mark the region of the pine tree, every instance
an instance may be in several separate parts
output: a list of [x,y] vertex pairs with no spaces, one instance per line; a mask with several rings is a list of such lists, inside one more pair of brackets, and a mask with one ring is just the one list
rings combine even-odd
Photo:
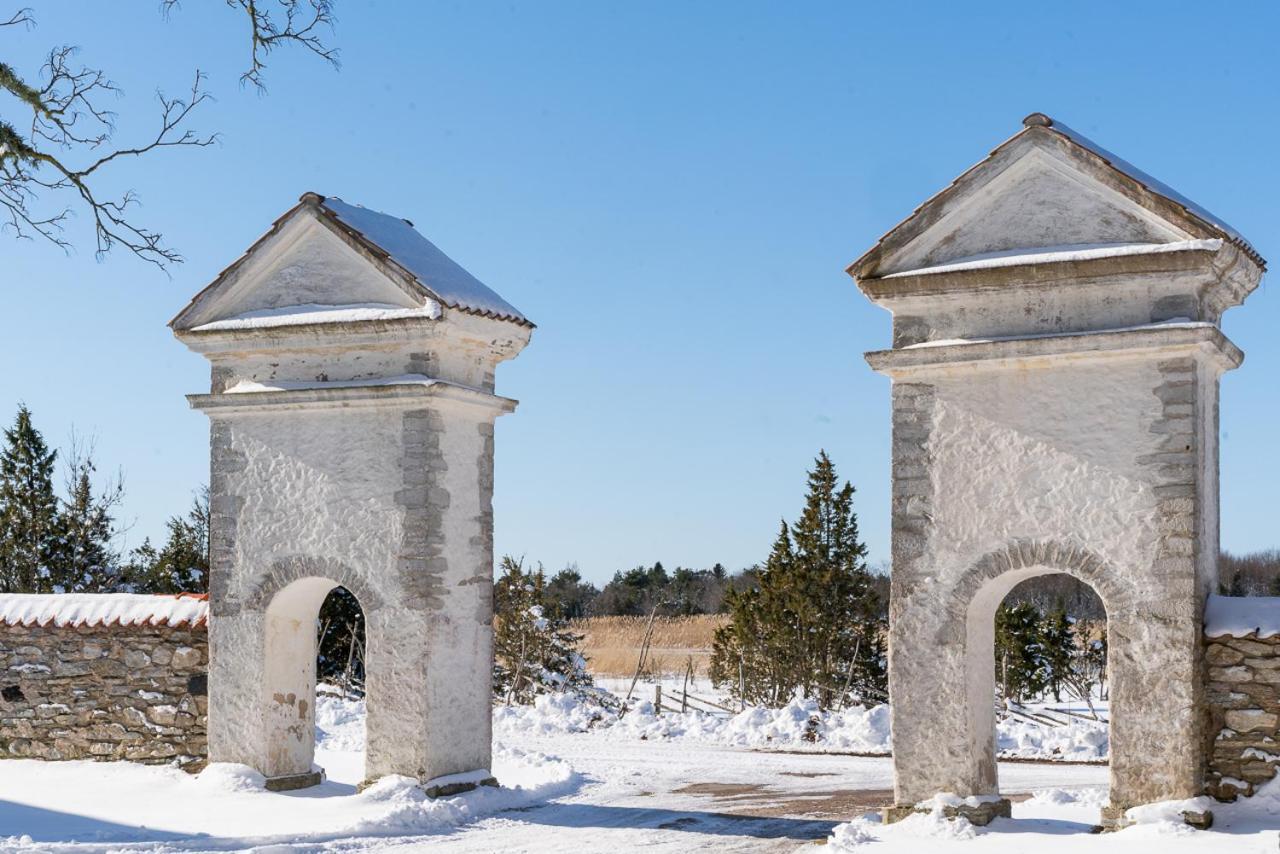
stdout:
[[850,700],[881,696],[886,685],[881,607],[865,563],[866,547],[860,542],[853,504],[854,488],[847,482],[841,487],[833,463],[822,451],[808,477],[809,488],[803,513],[793,526],[783,521],[769,557],[753,588],[725,592],[731,621],[716,633],[711,666],[713,683],[727,686],[742,701],[776,706],[786,702],[797,691],[830,709]]
[[541,567],[526,571],[522,561],[505,555],[501,562],[502,573],[494,588],[495,614],[495,644],[494,695],[508,703],[531,703],[535,695],[555,691],[578,691],[589,688],[592,682],[579,648],[583,636],[570,630],[566,621],[547,600],[545,574]]
[[82,451],[73,445],[67,481],[68,496],[63,502],[57,521],[57,539],[50,565],[51,586],[54,592],[113,592],[121,589],[123,582],[119,556],[112,545],[116,535],[113,511],[123,498],[123,484],[119,477],[111,482],[99,493],[95,493],[92,481],[95,465],[90,451]]
[[0,592],[11,593],[49,592],[53,587],[50,568],[57,544],[58,502],[53,488],[52,477],[57,452],[48,449],[41,435],[32,424],[30,412],[24,404],[19,409],[13,427],[4,431],[5,445],[0,452]]

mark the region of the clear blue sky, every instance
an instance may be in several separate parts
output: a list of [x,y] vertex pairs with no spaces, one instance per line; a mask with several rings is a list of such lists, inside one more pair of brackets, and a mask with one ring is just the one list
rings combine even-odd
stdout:
[[[779,517],[798,514],[806,467],[823,447],[857,488],[861,523],[874,563],[888,558],[888,382],[865,367],[862,351],[888,346],[889,316],[864,300],[842,269],[910,210],[1016,130],[1033,109],[1057,117],[1226,218],[1277,264],[1277,7],[1257,3],[1207,15],[1202,4],[1157,3],[889,3],[338,3],[339,72],[296,50],[272,55],[265,98],[238,86],[248,47],[242,20],[218,1],[190,0],[166,22],[148,3],[34,3],[38,29],[0,32],[0,57],[29,74],[49,45],[71,42],[122,86],[120,141],[139,137],[155,121],[154,88],[179,92],[199,66],[218,99],[195,115],[193,127],[222,132],[219,148],[167,152],[117,171],[118,185],[139,191],[145,223],[159,227],[188,260],[168,277],[122,253],[95,263],[84,218],[72,229],[82,248],[69,259],[48,244],[0,243],[0,420],[25,400],[50,442],[64,446],[71,430],[96,436],[100,465],[125,470],[130,545],[157,534],[207,478],[207,423],[181,396],[207,387],[207,366],[169,336],[166,320],[309,189],[400,215],[540,324],[529,349],[498,372],[499,390],[523,402],[497,429],[496,547],[558,568],[573,560],[595,582],[640,562],[739,568],[764,558]],[[1233,551],[1275,546],[1279,353],[1275,297],[1266,284],[1224,324],[1249,358],[1222,386],[1223,545]]]

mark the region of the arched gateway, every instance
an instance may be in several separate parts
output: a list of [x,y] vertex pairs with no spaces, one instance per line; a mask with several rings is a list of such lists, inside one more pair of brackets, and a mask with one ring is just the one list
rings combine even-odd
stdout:
[[1200,632],[1206,595],[1216,586],[1218,542],[1218,379],[1243,356],[1218,328],[1221,314],[1257,288],[1265,263],[1237,232],[1198,206],[1045,115],[1032,114],[1021,131],[919,208],[849,268],[864,294],[893,313],[893,349],[867,354],[871,367],[893,378],[892,588],[889,655],[896,793],[891,819],[940,792],[975,798],[963,811],[981,822],[1009,808],[998,796],[994,741],[992,641],[994,610],[1014,584],[1039,573],[1066,572],[1092,585],[1104,602],[1109,622],[1111,698],[1111,801],[1103,822],[1115,826],[1135,804],[1202,795],[1207,743]]
[[523,349],[533,328],[529,320],[429,243],[404,220],[310,193],[171,321],[176,337],[212,362],[211,392],[188,398],[211,418],[211,514],[209,759],[253,765],[278,789],[318,782],[313,756],[317,613],[327,593],[340,584],[356,596],[364,613],[367,638],[367,780],[390,774],[414,775],[439,792],[472,785],[487,778],[491,752],[493,426],[516,402],[494,395],[494,368]]

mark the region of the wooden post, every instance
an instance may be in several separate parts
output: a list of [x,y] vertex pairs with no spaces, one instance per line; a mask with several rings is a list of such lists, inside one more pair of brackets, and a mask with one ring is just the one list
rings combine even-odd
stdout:
[[660,683],[655,684],[655,698],[654,702],[655,708],[655,713],[661,714],[662,708],[662,687]]
[[690,657],[687,663],[682,689],[681,714],[686,713],[688,708],[688,695],[687,688],[690,674],[693,666],[692,661],[692,657]]

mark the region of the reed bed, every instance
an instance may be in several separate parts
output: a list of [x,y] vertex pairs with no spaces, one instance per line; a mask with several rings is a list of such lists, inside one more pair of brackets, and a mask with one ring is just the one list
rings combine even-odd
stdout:
[[[727,622],[727,615],[695,615],[676,617],[659,617],[655,620],[649,660],[642,676],[672,676],[682,674],[692,660],[695,675],[706,675],[715,631]],[[611,616],[580,619],[573,622],[573,629],[585,636],[582,647],[590,671],[595,675],[609,677],[630,677],[635,671],[648,617],[634,616]]]

